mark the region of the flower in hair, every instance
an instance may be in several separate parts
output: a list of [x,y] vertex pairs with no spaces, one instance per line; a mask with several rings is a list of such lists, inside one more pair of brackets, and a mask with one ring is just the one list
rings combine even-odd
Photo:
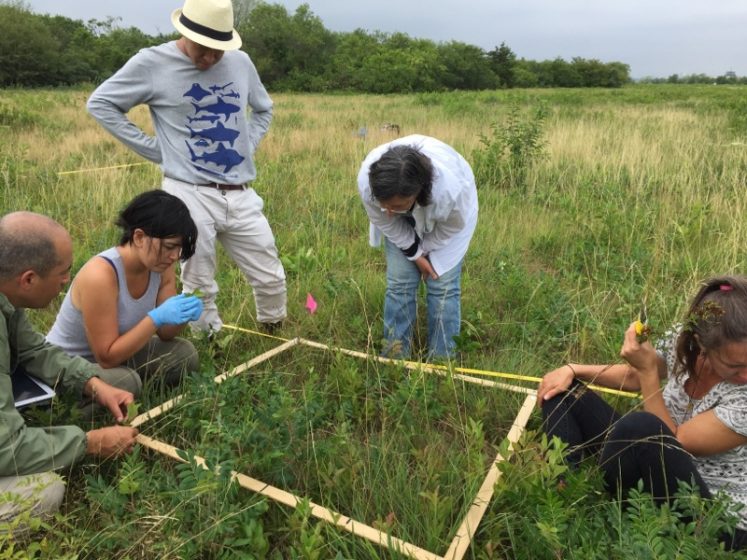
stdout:
[[[693,332],[699,324],[706,323],[716,323],[720,317],[724,315],[725,311],[723,307],[717,302],[712,300],[708,300],[700,304],[690,315],[686,321],[684,329]],[[730,290],[733,287],[729,286]]]

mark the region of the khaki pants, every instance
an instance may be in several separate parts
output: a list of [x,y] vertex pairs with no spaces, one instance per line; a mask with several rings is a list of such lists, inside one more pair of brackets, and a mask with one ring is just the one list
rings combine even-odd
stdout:
[[[142,389],[142,380],[150,378],[160,379],[165,386],[177,386],[185,373],[199,371],[199,360],[197,352],[191,342],[178,337],[168,341],[163,341],[154,335],[149,342],[129,359],[125,365],[105,369],[100,367],[97,376],[110,385],[129,391],[137,397]],[[81,412],[85,419],[91,418],[100,408],[88,398],[81,403]]]
[[14,539],[23,538],[30,533],[29,520],[33,518],[48,520],[58,511],[64,496],[65,484],[60,476],[52,472],[18,476],[0,477],[0,544],[4,537],[10,537]]
[[286,318],[286,286],[285,273],[279,257],[273,233],[263,211],[263,201],[253,189],[225,191],[191,184],[165,177],[162,184],[163,190],[181,199],[187,207],[198,229],[196,253],[182,265],[182,282],[185,293],[200,288],[203,292],[204,310],[199,320],[190,324],[195,329],[205,331],[218,331],[222,326],[216,303],[218,287],[215,277],[217,263],[216,242],[220,242],[242,272],[253,289],[256,306],[256,320],[263,323],[276,323]]

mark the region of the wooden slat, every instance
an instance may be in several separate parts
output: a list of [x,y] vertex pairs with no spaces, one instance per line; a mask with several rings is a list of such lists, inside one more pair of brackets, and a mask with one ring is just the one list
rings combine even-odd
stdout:
[[[493,495],[495,485],[501,475],[498,465],[503,461],[508,460],[511,456],[504,457],[499,453],[496,457],[484,481],[476,495],[471,506],[459,527],[453,540],[444,557],[448,560],[461,560],[466,552],[481,520],[488,507]],[[509,444],[509,453],[513,450],[513,446],[518,440],[525,429],[527,422],[536,403],[536,394],[527,396],[512,425],[507,437]]]
[[[372,527],[354,520],[310,501],[311,514],[317,518],[374,543],[400,553],[416,560],[443,560],[443,557],[409,543],[388,535]],[[232,478],[236,480],[241,487],[262,495],[276,502],[295,508],[301,500],[298,496],[265,483],[241,473],[231,471]],[[178,461],[184,462],[177,452],[177,448],[166,443],[141,434],[136,437],[139,444]],[[196,463],[206,470],[210,470],[203,457],[194,456]]]
[[[381,357],[339,347],[333,347],[299,337],[298,342],[303,345],[311,347],[340,353],[354,357],[373,360],[383,364],[404,366],[407,369],[412,370],[428,372],[444,376],[450,375],[448,369],[438,367],[438,368],[418,362],[394,359]],[[452,374],[453,377],[478,385],[506,390],[529,395],[535,395],[537,390],[505,383],[491,381],[461,374]],[[454,370],[458,371],[459,367]]]
[[215,377],[214,379],[215,383],[220,383],[229,378],[237,375],[299,344],[299,338],[294,338],[238,366],[229,371]]
[[[220,383],[229,377],[237,375],[253,367],[298,344],[300,339],[296,338],[288,341],[236,367],[229,371],[215,377],[213,382]],[[129,424],[134,427],[138,427],[144,423],[157,417],[171,409],[183,399],[183,395],[179,395],[167,401],[138,416]]]

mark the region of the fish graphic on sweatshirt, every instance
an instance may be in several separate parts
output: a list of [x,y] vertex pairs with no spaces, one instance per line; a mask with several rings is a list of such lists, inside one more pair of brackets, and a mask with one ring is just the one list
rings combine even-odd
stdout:
[[228,142],[233,147],[235,140],[239,135],[239,131],[230,128],[226,128],[222,123],[218,122],[216,126],[212,128],[203,129],[199,130],[195,130],[188,126],[186,127],[190,132],[191,138],[198,137],[207,139],[213,142]]
[[220,115],[204,115],[199,117],[187,117],[190,123],[203,121],[205,122],[209,122],[213,124],[220,119]]
[[240,111],[240,106],[225,102],[222,96],[218,96],[218,102],[209,105],[201,106],[196,103],[192,103],[195,109],[195,114],[198,114],[203,111],[217,115],[221,114],[224,115],[224,120],[227,121],[230,115]]
[[204,98],[211,95],[210,91],[208,91],[203,88],[197,83],[193,83],[191,88],[182,97],[190,97],[196,100],[196,101],[200,101]]
[[209,88],[214,94],[225,89],[227,87],[231,86],[234,82],[232,81],[222,86],[216,85],[218,84],[209,87]]
[[223,173],[228,173],[234,167],[244,161],[245,158],[239,154],[236,150],[225,148],[222,144],[218,144],[217,148],[211,152],[204,151],[202,154],[197,154],[186,139],[185,142],[190,153],[191,161],[193,162],[203,161],[207,163],[211,163],[217,166],[224,166]]

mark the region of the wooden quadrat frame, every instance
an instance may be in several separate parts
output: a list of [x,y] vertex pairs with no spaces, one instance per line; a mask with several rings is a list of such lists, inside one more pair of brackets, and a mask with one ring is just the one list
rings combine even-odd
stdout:
[[[505,457],[498,453],[492,463],[484,480],[476,494],[447,551],[442,556],[424,549],[310,501],[311,515],[321,520],[381,546],[417,560],[462,560],[485,513],[493,496],[494,488],[501,475],[498,464],[509,459],[514,445],[523,433],[537,399],[536,390],[449,372],[441,368],[435,368],[427,364],[382,358],[361,352],[326,345],[302,338],[294,338],[214,378],[215,383],[220,383],[231,377],[241,374],[283,352],[295,347],[304,346],[392,365],[399,365],[411,370],[419,370],[443,376],[448,376],[478,385],[521,393],[527,395],[507,435],[509,453]],[[301,497],[236,471],[231,471],[232,478],[242,487],[284,505],[295,508],[302,501]],[[141,434],[136,437],[139,444],[180,462],[185,462],[179,455],[177,448],[165,442]],[[173,408],[184,398],[180,395],[136,417],[130,425],[138,427]],[[203,457],[193,456],[196,463],[205,469],[210,470]]]

